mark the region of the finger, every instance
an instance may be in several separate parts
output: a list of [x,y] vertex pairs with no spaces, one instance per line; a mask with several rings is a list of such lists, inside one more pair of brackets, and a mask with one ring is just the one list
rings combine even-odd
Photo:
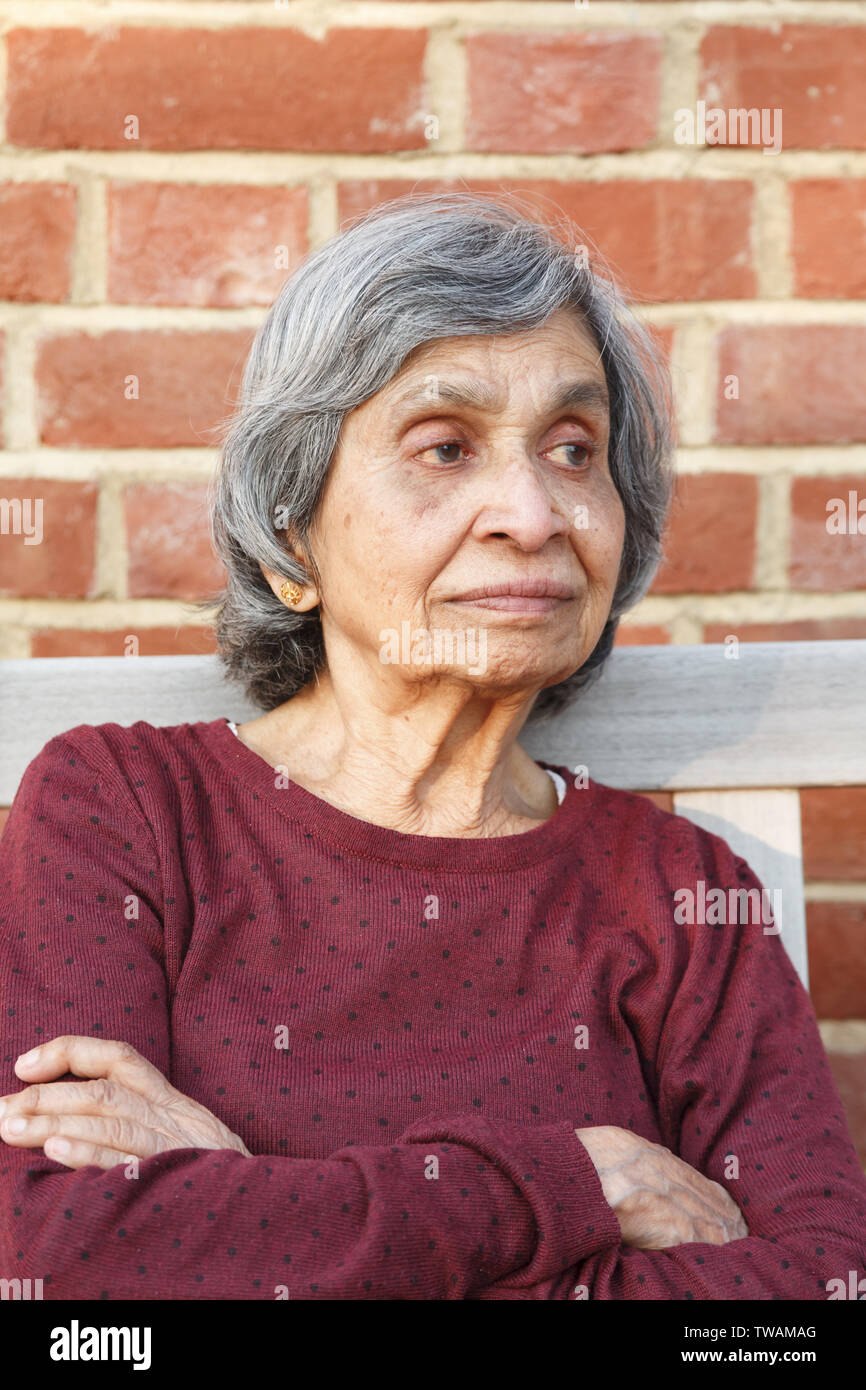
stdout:
[[715,1219],[721,1219],[728,1227],[732,1227],[737,1223],[740,1213],[736,1203],[729,1193],[723,1188],[716,1184],[712,1184],[712,1190],[707,1190],[699,1199],[705,1204],[705,1209],[712,1214]]
[[737,1208],[725,1190],[721,1188],[716,1193],[709,1184],[693,1186],[676,1184],[671,1189],[677,1203],[691,1215],[704,1221],[718,1225],[730,1225],[736,1219]]
[[54,1081],[29,1086],[0,1103],[0,1120],[18,1115],[40,1113],[62,1114],[67,1113],[92,1114],[115,1113],[127,1100],[129,1109],[133,1106],[142,1107],[142,1097],[119,1084],[101,1077],[93,1080],[68,1082]]
[[0,1123],[0,1137],[12,1147],[41,1148],[50,1138],[58,1136],[68,1140],[78,1140],[98,1146],[133,1154],[141,1158],[151,1156],[164,1150],[163,1138],[145,1127],[125,1118],[67,1114],[60,1116],[15,1116]]
[[721,1213],[730,1218],[739,1210],[730,1194],[722,1184],[708,1178],[683,1160],[677,1159],[677,1183],[681,1190],[691,1192],[704,1210],[717,1214]]
[[720,1206],[707,1203],[693,1193],[691,1189],[673,1184],[667,1195],[674,1208],[668,1222],[683,1223],[687,1229],[675,1243],[698,1243],[726,1244],[732,1237],[732,1229],[737,1211],[723,1210]]
[[68,1168],[75,1169],[93,1166],[106,1170],[121,1164],[127,1165],[140,1156],[131,1153],[122,1153],[107,1147],[93,1144],[83,1140],[67,1140],[69,1147],[62,1152],[58,1152],[57,1139],[53,1140],[49,1139],[44,1147],[45,1156]]
[[160,1094],[173,1089],[159,1070],[150,1063],[126,1041],[101,1039],[83,1035],[60,1035],[19,1057],[15,1064],[16,1073],[26,1080],[45,1080],[71,1072],[75,1075],[90,1078],[111,1077],[141,1094]]

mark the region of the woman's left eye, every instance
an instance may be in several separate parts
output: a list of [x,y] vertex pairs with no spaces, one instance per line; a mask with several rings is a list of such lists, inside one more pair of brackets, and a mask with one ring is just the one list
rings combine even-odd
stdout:
[[445,441],[438,444],[430,445],[427,449],[423,450],[422,454],[434,453],[440,455],[436,461],[443,463],[454,463],[460,460],[463,447],[459,441]]
[[558,449],[566,451],[566,461],[575,466],[579,466],[588,462],[594,453],[591,445],[576,440],[555,445],[549,452],[553,453]]

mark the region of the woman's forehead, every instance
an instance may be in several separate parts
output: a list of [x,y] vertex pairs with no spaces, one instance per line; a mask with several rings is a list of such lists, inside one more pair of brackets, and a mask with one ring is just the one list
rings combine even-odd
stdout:
[[373,398],[390,409],[412,408],[425,402],[451,404],[485,410],[505,409],[509,394],[509,383],[530,385],[535,392],[543,379],[545,395],[555,404],[590,405],[606,408],[608,400],[606,376],[598,348],[589,331],[573,320],[568,331],[552,334],[548,325],[520,334],[457,337],[423,345]]

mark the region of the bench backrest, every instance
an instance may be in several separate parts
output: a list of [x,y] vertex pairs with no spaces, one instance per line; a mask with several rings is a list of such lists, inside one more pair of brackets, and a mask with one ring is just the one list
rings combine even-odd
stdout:
[[[773,902],[781,902],[781,937],[805,985],[808,981],[798,788],[866,784],[866,641],[617,648],[599,678],[567,711],[523,731],[521,742],[533,757],[586,772],[596,781],[631,790],[672,791],[675,811],[723,837],[751,865]],[[9,805],[26,765],[52,736],[78,724],[149,722],[158,726],[228,716],[240,722],[260,713],[236,686],[226,681],[216,656],[29,659],[0,661],[0,805]]]

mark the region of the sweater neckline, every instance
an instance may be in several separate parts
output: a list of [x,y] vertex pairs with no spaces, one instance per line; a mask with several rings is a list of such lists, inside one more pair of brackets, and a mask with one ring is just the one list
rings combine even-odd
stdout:
[[[560,773],[551,767],[544,767],[556,787],[558,804],[562,804],[566,789],[566,780]],[[230,729],[235,736],[239,738],[237,726],[234,720],[228,718],[227,722]]]
[[276,786],[278,772],[233,733],[228,716],[192,726],[206,747],[252,795],[295,823],[308,836],[357,857],[443,871],[506,871],[548,859],[567,846],[575,846],[575,835],[587,814],[595,790],[591,779],[585,788],[575,788],[569,768],[535,759],[544,770],[557,772],[565,782],[566,792],[555,813],[539,826],[515,834],[485,838],[471,838],[415,835],[368,822],[339,809],[297,783],[282,777],[285,786]]

